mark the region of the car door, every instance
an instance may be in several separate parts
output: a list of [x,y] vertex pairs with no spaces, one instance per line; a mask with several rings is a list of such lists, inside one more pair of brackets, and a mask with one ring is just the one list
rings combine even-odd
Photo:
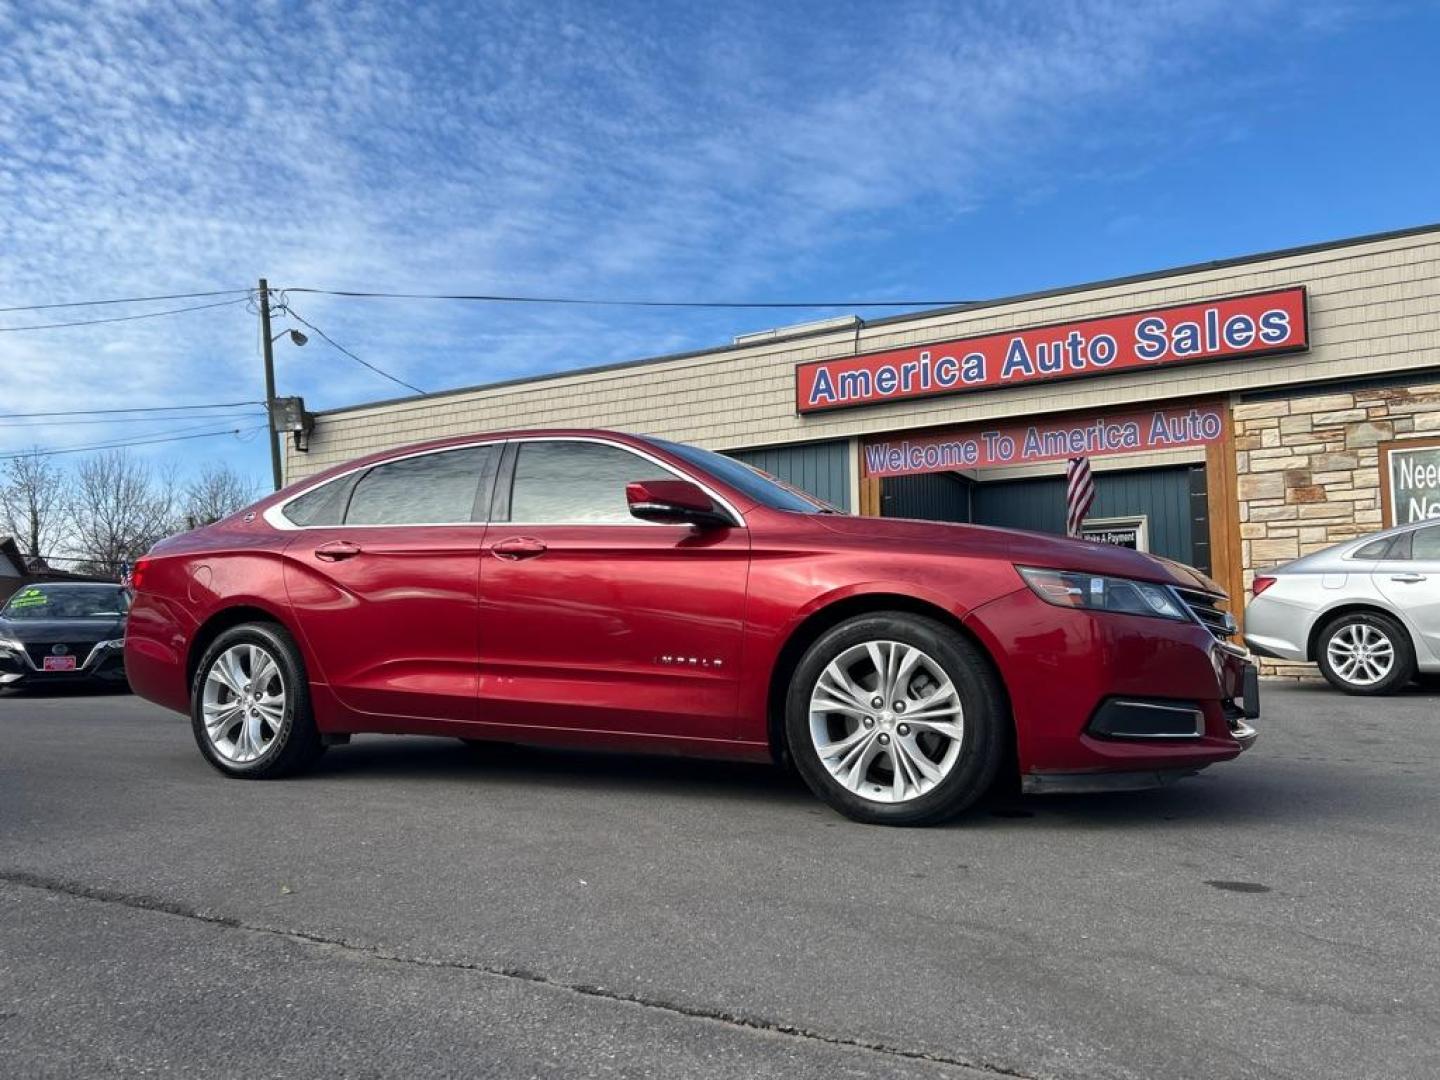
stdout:
[[1403,617],[1421,646],[1433,658],[1440,658],[1440,524],[1417,529],[1401,536],[1391,547],[1386,557],[1377,563],[1372,573],[1372,580],[1376,588]]
[[635,480],[680,477],[673,469],[632,448],[591,438],[514,440],[507,448],[481,562],[481,719],[495,723],[714,739],[734,737],[739,663],[749,561],[749,536],[744,526],[708,528],[642,522],[629,514],[624,487]]
[[477,619],[479,560],[484,515],[475,508],[487,506],[501,449],[497,443],[413,455],[381,463],[338,481],[335,493],[315,492],[313,505],[298,499],[286,506],[293,520],[309,521],[285,550],[287,591],[299,627],[324,679],[343,706],[357,712],[395,720],[387,726],[401,731],[425,726],[417,719],[474,720],[478,680]]

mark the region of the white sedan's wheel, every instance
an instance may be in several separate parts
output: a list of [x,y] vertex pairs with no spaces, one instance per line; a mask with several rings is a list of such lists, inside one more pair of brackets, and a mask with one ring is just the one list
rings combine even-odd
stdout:
[[1333,668],[1342,679],[1357,686],[1370,686],[1384,679],[1393,670],[1395,659],[1395,645],[1387,635],[1374,626],[1363,623],[1347,623],[1332,636],[1327,646],[1327,655]]
[[1317,660],[1322,673],[1333,686],[1347,693],[1358,695],[1378,695],[1392,692],[1411,680],[1416,670],[1414,650],[1407,632],[1397,620],[1380,612],[1360,611],[1341,615],[1326,626],[1320,636],[1317,649]]
[[963,709],[953,683],[938,662],[919,648],[898,641],[863,641],[845,650],[823,669],[811,693],[809,719],[811,740],[821,763],[836,781],[859,797],[881,803],[904,803],[928,793],[946,779],[960,755],[964,733]]

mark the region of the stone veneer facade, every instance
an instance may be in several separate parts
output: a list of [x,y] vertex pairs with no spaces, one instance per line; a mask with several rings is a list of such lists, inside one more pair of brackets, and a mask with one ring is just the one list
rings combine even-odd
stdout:
[[[1379,443],[1440,434],[1440,384],[1320,393],[1235,405],[1233,409],[1243,580],[1247,593],[1255,574],[1298,557],[1384,527],[1379,471]],[[1317,676],[1313,665],[1264,660],[1261,670],[1270,675]]]

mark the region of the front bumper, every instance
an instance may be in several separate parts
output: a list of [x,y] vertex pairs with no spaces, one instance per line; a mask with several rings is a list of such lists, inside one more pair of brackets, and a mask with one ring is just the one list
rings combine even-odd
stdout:
[[[989,648],[997,662],[1011,699],[1021,776],[1028,790],[1058,790],[1062,782],[1075,790],[1102,787],[1101,774],[1110,774],[1110,789],[1155,786],[1239,755],[1257,740],[1250,722],[1259,715],[1259,675],[1246,650],[1230,642],[1218,640],[1201,624],[1067,609],[1047,604],[1025,588],[973,611],[965,622]],[[1091,724],[1105,704],[1120,701],[1186,712],[1188,725],[1159,730],[1160,734],[1119,734],[1095,729]]]
[[83,684],[122,685],[127,682],[122,648],[95,645],[77,668],[71,671],[46,671],[36,666],[27,652],[0,648],[0,689],[11,688]]

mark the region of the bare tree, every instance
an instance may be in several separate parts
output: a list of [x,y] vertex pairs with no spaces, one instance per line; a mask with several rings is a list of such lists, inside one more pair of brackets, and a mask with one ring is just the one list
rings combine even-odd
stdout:
[[117,577],[123,563],[132,563],[161,538],[177,530],[177,486],[173,471],[152,472],[149,466],[119,449],[89,456],[76,468],[73,499],[74,546],[88,560],[87,571]]
[[257,486],[226,463],[208,463],[186,488],[183,498],[183,516],[186,527],[195,528],[218,520],[255,501],[259,494]]
[[0,532],[16,538],[28,556],[34,557],[54,553],[66,538],[69,530],[66,501],[67,487],[64,474],[50,459],[40,456],[13,457],[0,481]]

